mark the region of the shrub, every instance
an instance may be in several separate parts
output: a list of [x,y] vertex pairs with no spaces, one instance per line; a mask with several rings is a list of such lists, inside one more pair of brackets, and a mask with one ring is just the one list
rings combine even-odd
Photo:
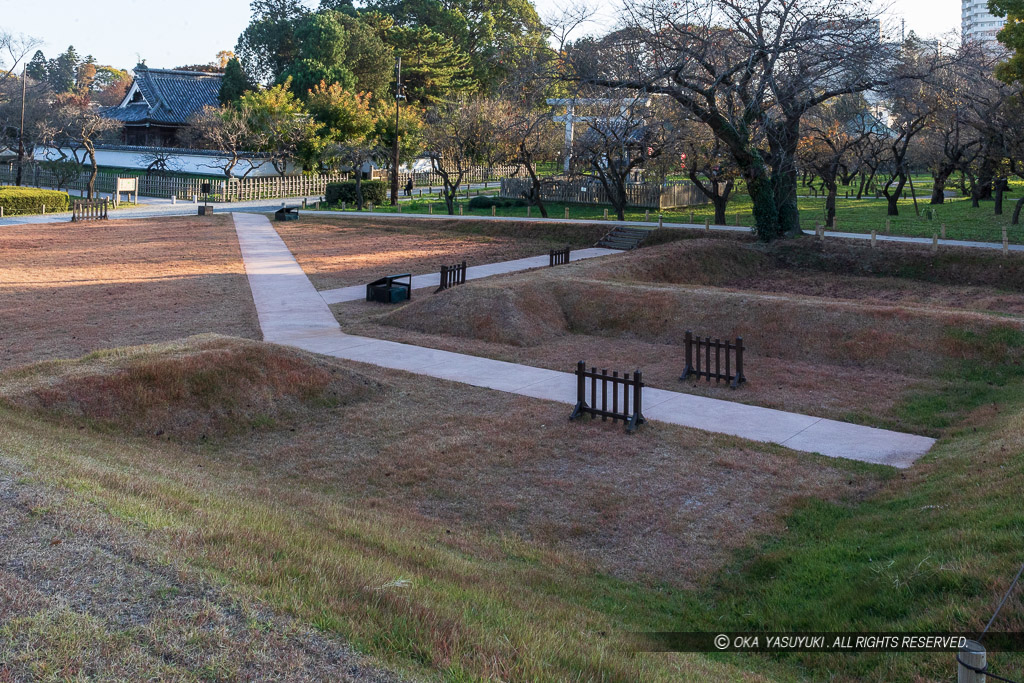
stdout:
[[25,187],[3,186],[0,190],[0,204],[3,208],[5,215],[30,214],[40,213],[44,204],[47,211],[68,211],[70,207],[70,199],[68,193],[64,192]]
[[[325,199],[328,204],[336,204],[343,201],[349,203],[357,202],[356,181],[345,181],[347,182],[330,183],[326,186]],[[387,199],[387,187],[385,181],[375,180],[369,180],[361,182],[363,197],[365,203],[383,204]]]
[[493,206],[499,208],[524,207],[528,205],[527,200],[516,198],[507,198],[495,196],[478,196],[471,199],[468,205],[470,209],[488,209]]

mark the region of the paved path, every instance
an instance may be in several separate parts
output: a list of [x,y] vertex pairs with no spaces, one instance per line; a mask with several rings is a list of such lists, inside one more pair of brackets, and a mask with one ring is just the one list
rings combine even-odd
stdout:
[[[340,219],[363,218],[402,220],[412,219],[555,223],[589,225],[604,223],[601,219],[574,219],[510,217],[496,217],[475,215],[451,216],[444,214],[408,214],[381,212],[354,212],[322,211],[315,215]],[[111,212],[110,219],[131,219],[173,216],[196,215],[197,206],[183,201],[172,205],[169,200],[154,200],[153,202]],[[275,210],[285,203],[289,205],[300,204],[303,197],[284,200],[278,199],[212,205],[215,213],[234,213],[243,212],[266,213]],[[0,218],[0,226],[67,222],[70,218],[70,211],[58,214],[33,215]],[[939,239],[937,244],[944,246],[1002,250],[1002,242],[993,242]],[[877,235],[877,242],[895,242],[931,246],[932,238]],[[870,234],[825,231],[825,237],[858,240],[870,240]],[[633,221],[607,221],[609,230],[617,225],[633,227],[655,228],[655,222]],[[677,223],[664,223],[663,227],[673,229],[705,229],[704,224]],[[718,232],[750,232],[750,228],[741,226],[710,226],[711,230]],[[1009,251],[1024,252],[1024,245],[1010,244]],[[311,202],[318,200],[318,195],[306,198]]]
[[[549,266],[550,260],[549,255],[543,255],[497,263],[466,267],[466,278],[470,280]],[[333,304],[366,299],[366,285],[356,285],[347,287],[320,291],[319,293],[328,304]],[[586,259],[620,253],[622,251],[600,248],[589,248],[570,251],[570,260],[574,262]],[[440,272],[428,274],[412,276],[412,290],[440,286]]]
[[[344,334],[327,305],[265,216],[236,212],[234,220],[247,273],[265,340],[327,355],[572,405],[575,401],[575,378],[572,374],[382,340]],[[650,419],[782,445],[793,449],[905,468],[931,448],[933,439],[715,399],[655,389],[644,390],[645,416]]]

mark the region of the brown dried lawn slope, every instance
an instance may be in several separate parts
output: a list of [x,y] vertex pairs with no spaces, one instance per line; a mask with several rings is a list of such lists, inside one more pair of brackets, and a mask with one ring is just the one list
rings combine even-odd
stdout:
[[96,349],[170,340],[205,332],[260,339],[259,326],[230,216],[212,216],[28,225],[0,228],[0,261],[3,265],[0,280],[0,368],[48,359],[74,357]]

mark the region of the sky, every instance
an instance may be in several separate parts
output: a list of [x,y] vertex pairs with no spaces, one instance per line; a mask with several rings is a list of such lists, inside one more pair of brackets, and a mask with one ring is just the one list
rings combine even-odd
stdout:
[[[220,50],[231,49],[249,20],[249,0],[178,0],[92,0],[84,4],[79,0],[0,0],[0,31],[29,35],[42,41],[41,49],[49,59],[73,44],[80,55],[93,55],[99,63],[129,69],[143,58],[150,67],[163,68],[210,62]],[[890,0],[888,16],[894,21],[905,19],[908,32],[912,29],[922,36],[940,35],[960,27],[960,0]],[[542,18],[556,13],[570,0],[534,0]],[[594,3],[607,11],[618,3],[598,0]]]

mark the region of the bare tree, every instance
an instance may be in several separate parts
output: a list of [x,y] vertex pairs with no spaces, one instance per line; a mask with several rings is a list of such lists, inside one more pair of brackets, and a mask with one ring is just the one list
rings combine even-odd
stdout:
[[825,212],[826,226],[835,227],[836,204],[840,174],[843,169],[856,168],[866,141],[883,133],[883,126],[870,112],[862,97],[855,95],[845,95],[821,104],[808,114],[803,129],[804,135],[800,149],[802,162],[821,178],[826,191]]
[[42,125],[41,141],[63,159],[72,158],[82,165],[89,164],[91,171],[87,186],[87,195],[91,200],[95,195],[95,181],[98,174],[98,164],[96,154],[96,146],[113,135],[120,126],[120,122],[102,116],[90,106],[87,97],[75,95],[57,96],[52,117]]
[[427,149],[426,154],[431,161],[432,168],[442,179],[443,186],[442,190],[449,215],[455,215],[455,203],[458,191],[468,171],[481,160],[483,149],[490,149],[495,142],[494,137],[502,124],[498,117],[502,110],[493,101],[482,99],[443,103],[430,110],[426,118],[425,141]]
[[715,137],[708,127],[698,122],[690,122],[684,132],[682,148],[686,159],[681,159],[689,179],[712,203],[714,210],[714,224],[725,225],[727,207],[740,172],[733,159],[719,139]]
[[250,150],[260,145],[259,133],[252,125],[243,103],[221,107],[206,107],[193,115],[183,134],[183,138],[188,145],[198,148],[217,151],[221,155],[218,160],[206,165],[220,171],[226,178],[245,177],[262,166],[267,162],[252,155]]
[[577,100],[587,106],[590,114],[583,131],[575,136],[572,154],[574,161],[573,174],[599,180],[619,220],[625,220],[625,210],[629,202],[627,187],[645,165],[663,155],[672,143],[672,128],[666,124],[666,115],[657,111],[656,103],[645,96],[636,96],[625,90],[606,93],[613,96],[606,99],[583,99]]
[[799,232],[796,157],[802,119],[808,111],[842,94],[865,92],[896,80],[915,78],[932,67],[909,69],[899,60],[900,47],[880,38],[879,13],[865,0],[625,0],[625,28],[596,41],[585,41],[569,51],[566,71],[572,79],[602,87],[667,95],[692,116],[708,125],[732,156],[741,171],[752,199],[757,232],[764,240]]

